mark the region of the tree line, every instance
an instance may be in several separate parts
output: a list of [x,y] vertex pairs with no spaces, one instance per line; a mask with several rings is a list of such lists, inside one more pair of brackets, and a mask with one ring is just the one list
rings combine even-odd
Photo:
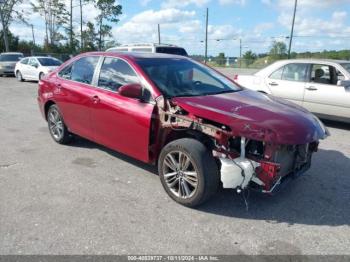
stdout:
[[[119,22],[118,18],[122,13],[122,6],[115,0],[69,0],[67,5],[65,0],[41,0],[31,1],[29,10],[20,10],[24,0],[7,0],[5,1],[0,1],[0,14],[2,29],[0,33],[0,49],[6,51],[14,50],[18,51],[27,52],[28,48],[32,52],[60,52],[75,53],[83,51],[103,50],[109,46],[116,45],[114,41],[109,39],[112,37],[112,25]],[[29,31],[32,25],[29,21],[32,13],[36,13],[40,15],[44,22],[45,34],[44,43],[40,44],[36,43],[34,39],[30,41],[19,40],[18,36],[14,36],[12,32],[10,32],[9,27],[14,22],[23,24],[23,26],[27,26]],[[93,4],[98,11],[98,15],[91,21],[84,21],[84,7],[88,4]],[[79,28],[76,28],[73,23],[74,13],[79,13]]]

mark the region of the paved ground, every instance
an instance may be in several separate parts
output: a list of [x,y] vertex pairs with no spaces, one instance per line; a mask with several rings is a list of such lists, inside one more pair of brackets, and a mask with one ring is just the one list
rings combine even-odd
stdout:
[[322,142],[319,152],[315,155],[313,165],[307,176],[298,179],[276,197],[268,197],[251,193],[248,212],[242,199],[230,190],[222,190],[208,203],[196,210],[183,207],[170,200],[164,191],[153,168],[90,142],[81,139],[68,146],[62,146],[54,143],[49,135],[45,122],[41,117],[36,102],[37,83],[18,83],[14,78],[0,78],[0,254],[177,254],[350,254],[350,126],[330,123],[331,137]]

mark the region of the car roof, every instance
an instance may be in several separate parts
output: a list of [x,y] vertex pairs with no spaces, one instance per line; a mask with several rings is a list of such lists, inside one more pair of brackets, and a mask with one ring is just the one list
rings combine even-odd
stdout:
[[320,63],[324,62],[333,63],[349,63],[350,61],[346,60],[327,59],[310,58],[305,58],[301,59],[288,59],[290,60],[284,59],[286,60],[280,60],[276,62],[286,63],[285,62],[291,63],[295,62],[300,63]]
[[168,47],[183,48],[175,45],[162,43],[130,43],[128,44],[123,44],[119,46],[116,46],[109,49],[112,49],[117,48],[134,47]]
[[19,52],[4,52],[0,54],[1,55],[23,55],[23,53]]
[[24,57],[27,58],[49,58],[59,60],[57,58],[48,56],[30,56],[28,57]]
[[82,56],[95,55],[114,56],[124,58],[128,58],[132,60],[144,59],[159,58],[169,58],[167,59],[174,58],[183,59],[187,59],[189,58],[179,55],[175,55],[163,53],[140,52],[122,52],[114,51],[110,51],[108,52],[89,52],[82,54]]

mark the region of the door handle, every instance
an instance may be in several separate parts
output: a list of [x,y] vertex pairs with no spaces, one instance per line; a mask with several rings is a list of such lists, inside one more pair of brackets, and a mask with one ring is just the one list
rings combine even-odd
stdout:
[[96,95],[95,94],[92,98],[93,103],[97,104],[98,103],[100,102],[100,98]]
[[319,89],[315,88],[317,87],[311,86],[304,89],[311,91],[315,91]]
[[274,82],[270,82],[269,85],[272,86],[278,86],[278,83]]

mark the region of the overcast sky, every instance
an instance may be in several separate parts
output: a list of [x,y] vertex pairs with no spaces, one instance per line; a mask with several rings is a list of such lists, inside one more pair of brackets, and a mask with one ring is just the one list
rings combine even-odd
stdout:
[[[205,33],[205,16],[206,8],[209,7],[209,37],[208,50],[210,55],[216,55],[220,52],[225,52],[226,56],[239,56],[239,38],[242,39],[243,52],[250,50],[257,53],[267,52],[273,40],[287,41],[285,37],[289,35],[292,19],[294,0],[162,0],[118,0],[123,7],[123,14],[119,23],[113,26],[113,36],[115,40],[121,43],[157,42],[157,24],[160,23],[162,42],[184,46],[192,54],[203,54]],[[299,0],[296,19],[295,32],[296,37],[293,44],[293,51],[309,51],[350,49],[350,0]],[[36,41],[42,44],[44,36],[44,24],[40,15],[32,14],[28,18],[29,22],[34,24],[35,28]],[[31,32],[28,27],[18,24],[12,24],[11,31],[23,39],[31,40]],[[85,5],[84,10],[84,21],[94,21],[94,17],[98,14],[93,5]],[[79,30],[79,8],[75,8],[74,18],[76,30]],[[23,5],[28,9],[28,2]]]

